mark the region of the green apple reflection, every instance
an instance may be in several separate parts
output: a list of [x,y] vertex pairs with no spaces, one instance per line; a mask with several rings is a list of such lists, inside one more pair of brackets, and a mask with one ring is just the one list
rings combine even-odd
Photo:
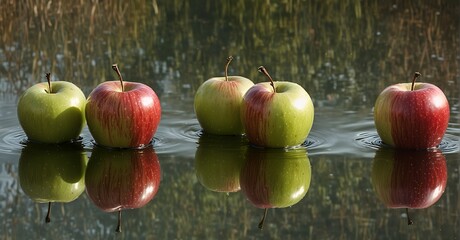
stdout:
[[372,170],[372,182],[377,197],[389,208],[406,208],[409,226],[412,222],[408,213],[408,209],[419,209],[429,207],[438,201],[444,192],[447,182],[447,167],[445,158],[441,151],[437,149],[423,150],[398,150],[387,148],[382,148],[377,151],[375,155]]
[[159,188],[161,176],[160,164],[157,156],[152,146],[141,149],[112,149],[101,147],[95,147],[90,158],[86,172],[85,181],[87,194],[94,204],[103,211],[110,212],[118,212],[118,223],[116,231],[121,233],[121,210],[128,209],[141,208],[154,198]]
[[199,145],[195,154],[195,166],[197,179],[204,187],[212,191],[219,192],[236,192],[240,190],[240,172],[245,160],[245,156],[247,149],[247,140],[241,136],[223,136],[219,135],[203,134],[199,140]]
[[263,218],[259,224],[259,228],[262,229],[269,208],[282,208],[291,206],[299,202],[306,194],[309,188],[311,180],[311,168],[306,149],[302,148],[294,149],[266,149],[250,147],[248,150],[246,162],[242,169],[240,177],[241,189],[251,203],[256,207],[265,209]]
[[28,142],[22,151],[19,161],[19,177],[20,185],[25,194],[35,201],[41,203],[48,203],[48,210],[45,221],[50,223],[51,202],[70,202],[76,199],[81,195],[85,188],[84,180],[86,165],[88,160],[81,144],[77,143],[69,143],[56,145],[50,144],[44,144],[32,142]]

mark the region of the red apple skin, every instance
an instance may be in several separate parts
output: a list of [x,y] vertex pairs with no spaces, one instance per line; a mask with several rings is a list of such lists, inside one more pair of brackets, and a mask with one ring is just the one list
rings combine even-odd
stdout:
[[150,143],[158,127],[161,116],[161,107],[160,102],[155,92],[147,85],[140,83],[124,81],[124,92],[119,81],[107,81],[96,87],[90,94],[87,100],[86,109],[87,125],[94,139],[98,144],[109,147],[122,148],[137,148],[142,147]]
[[443,92],[435,85],[428,83],[415,83],[414,90],[411,92],[411,83],[394,84],[386,88],[378,97],[375,104],[374,113],[374,119],[376,128],[379,135],[384,143],[398,148],[413,149],[422,149],[433,148],[439,145],[446,130],[448,125],[450,114],[449,104]]
[[152,146],[142,149],[111,149],[96,147],[93,151],[86,170],[85,181],[87,195],[97,207],[107,212],[112,212],[127,209],[140,208],[147,204],[156,194],[159,188],[161,175],[159,160]]
[[447,182],[447,167],[445,158],[441,151],[437,149],[433,150],[407,150],[381,149],[376,152],[372,170],[372,182],[376,193],[380,200],[389,208],[405,208],[420,209],[429,207],[438,201],[444,192]]

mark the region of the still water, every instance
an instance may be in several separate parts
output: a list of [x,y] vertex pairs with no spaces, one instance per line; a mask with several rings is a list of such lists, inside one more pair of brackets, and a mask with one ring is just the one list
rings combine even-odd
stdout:
[[[27,1],[23,3],[8,1],[0,5],[0,212],[0,239],[217,239],[460,239],[460,122],[459,21],[460,4],[456,1],[407,1],[398,4],[375,1],[234,1],[122,1],[115,0],[102,2],[74,3],[62,1]],[[108,213],[95,206],[84,186],[74,202],[51,204],[50,223],[45,223],[48,204],[34,201],[26,184],[27,176],[46,176],[51,168],[41,168],[28,159],[70,159],[64,147],[34,148],[20,128],[16,114],[16,103],[21,93],[36,82],[43,81],[45,72],[51,72],[53,80],[66,80],[77,84],[87,95],[98,83],[116,78],[111,69],[113,63],[119,64],[125,80],[147,83],[159,94],[163,110],[160,126],[153,140],[152,154],[158,159],[161,176],[156,195],[144,207],[122,211],[122,233],[116,233],[117,212]],[[294,150],[262,151],[249,147],[244,137],[216,137],[203,134],[193,112],[193,95],[199,85],[208,78],[223,75],[225,59],[230,55],[235,57],[229,69],[231,75],[243,75],[257,82],[266,81],[257,71],[257,66],[264,65],[275,80],[289,80],[300,84],[308,91],[315,104],[315,119],[313,128],[303,147]],[[378,185],[393,161],[386,156],[396,153],[384,148],[374,128],[372,107],[377,95],[389,84],[409,81],[414,71],[423,73],[422,81],[434,83],[444,91],[450,103],[451,117],[446,134],[439,148],[442,154],[421,157],[435,160],[423,169],[418,163],[405,168],[406,182],[426,182],[445,173],[445,189],[440,198],[429,208],[407,210],[414,224],[407,225],[408,217],[404,208],[387,208],[382,199]],[[262,231],[257,227],[265,211],[253,205],[238,187],[250,189],[252,182],[239,177],[245,169],[258,163],[257,158],[266,158],[266,168],[274,157],[287,162],[298,162],[297,168],[285,166],[294,177],[299,167],[310,173],[306,195],[290,207],[269,209]],[[80,156],[80,165],[72,165],[70,175],[81,180],[86,168],[97,168],[90,162],[97,155],[90,132],[85,128],[71,153]],[[225,177],[237,179],[232,193],[217,184]],[[64,177],[68,166],[55,167]],[[394,198],[411,198],[412,194],[405,192]],[[282,202],[287,193],[281,190],[277,198]]]

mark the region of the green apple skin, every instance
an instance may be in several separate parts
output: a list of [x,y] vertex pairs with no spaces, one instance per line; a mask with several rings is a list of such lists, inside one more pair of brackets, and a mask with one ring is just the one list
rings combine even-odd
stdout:
[[295,149],[265,149],[249,147],[245,164],[240,174],[240,182],[242,191],[253,205],[259,208],[282,208],[291,206],[299,202],[305,196],[309,189],[311,180],[311,166],[305,149],[301,148]]
[[29,140],[47,143],[58,143],[67,142],[78,138],[80,133],[85,124],[85,112],[86,98],[83,92],[73,83],[62,81],[51,82],[52,93],[48,93],[49,89],[46,82],[39,83],[31,87],[24,92],[19,99],[17,110],[18,117],[20,124]]
[[208,134],[205,133],[200,137],[195,155],[195,168],[198,181],[207,189],[216,192],[236,192],[240,191],[240,172],[245,161],[245,156],[247,149],[247,140],[242,136],[224,136]]
[[252,81],[246,78],[239,76],[228,76],[228,81],[226,81],[225,77],[215,77],[207,80],[199,87],[195,95],[194,102],[194,107],[197,118],[204,132],[213,134],[224,135],[240,135],[244,133],[244,130],[240,118],[240,112],[241,102],[244,95],[249,88],[255,84]]
[[245,95],[241,107],[241,121],[245,129],[246,135],[251,144],[262,147],[279,148],[295,146],[302,144],[306,139],[312,127],[314,118],[314,107],[311,99],[308,93],[299,85],[295,83],[283,81],[274,82],[276,93],[269,82],[258,83],[249,89]]
[[88,159],[80,144],[72,143],[56,145],[52,144],[45,144],[30,142],[24,148],[21,153],[18,170],[20,185],[25,194],[35,201],[40,203],[55,202],[70,202],[78,198],[84,192],[85,188],[84,177]]

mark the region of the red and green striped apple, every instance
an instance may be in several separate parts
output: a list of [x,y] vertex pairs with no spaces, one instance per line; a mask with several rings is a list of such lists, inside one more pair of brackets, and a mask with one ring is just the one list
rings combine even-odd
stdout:
[[442,90],[433,84],[420,82],[414,83],[420,73],[415,73],[412,83],[402,83],[393,85],[388,87],[382,91],[375,102],[374,113],[375,126],[380,137],[384,143],[398,148],[415,149],[424,149],[437,147],[440,143],[444,135],[448,125],[450,114],[449,104]]
[[274,82],[264,67],[259,67],[259,71],[263,73],[269,78],[270,82],[259,83],[250,88],[244,96],[241,108],[241,120],[244,126],[246,135],[250,143],[257,146],[275,148],[279,148],[295,146],[302,144],[306,139],[312,127],[314,118],[314,107],[311,98],[304,88],[295,83],[283,81]]
[[111,67],[117,72],[120,79],[119,81],[107,81],[100,84],[91,92],[87,100],[86,109],[86,116],[88,127],[96,143],[103,146],[118,148],[142,148],[150,143],[156,131],[160,121],[161,115],[161,107],[160,102],[155,92],[148,86],[144,84],[136,82],[128,82],[123,80],[116,64]]

